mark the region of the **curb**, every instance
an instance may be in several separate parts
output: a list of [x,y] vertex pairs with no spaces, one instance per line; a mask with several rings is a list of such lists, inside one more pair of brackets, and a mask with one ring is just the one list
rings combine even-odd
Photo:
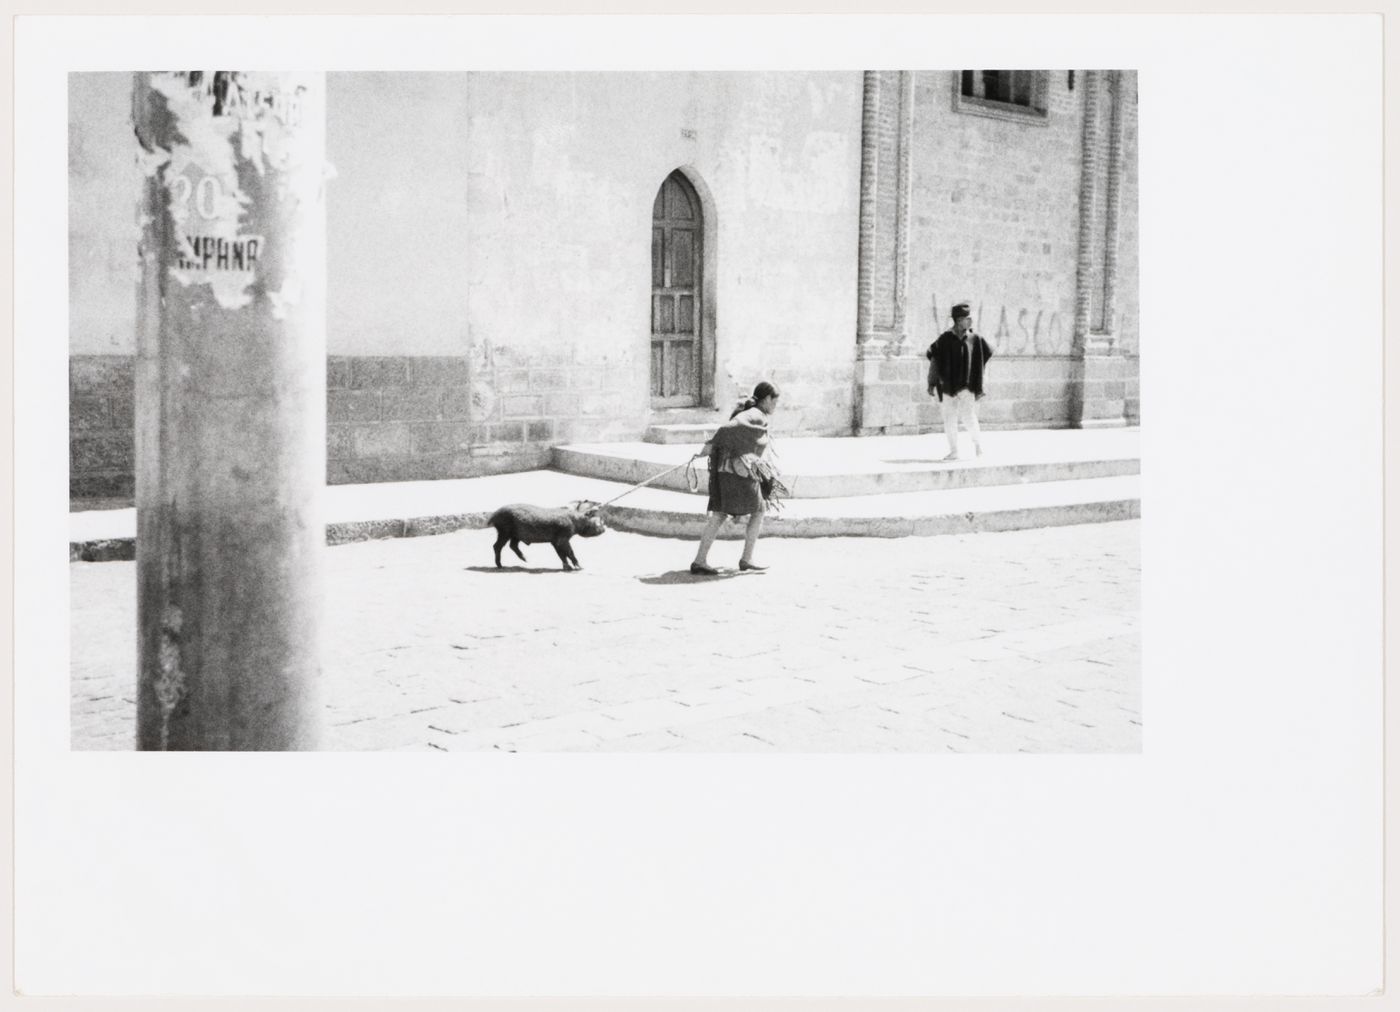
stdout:
[[[769,517],[763,526],[762,537],[820,538],[825,537],[866,537],[899,538],[984,533],[1140,519],[1140,498],[1109,501],[915,517]],[[659,537],[698,539],[705,525],[705,515],[643,510],[609,506],[608,525],[614,530]],[[746,529],[743,522],[731,522],[720,527],[718,540],[742,540]]]
[[[807,538],[834,537],[927,537],[954,534],[984,533],[1135,519],[1140,518],[1140,499],[1132,499],[914,517],[770,517],[764,524],[763,536]],[[326,525],[326,545],[333,546],[376,540],[440,535],[461,530],[487,528],[491,510],[468,513],[397,519],[339,522]],[[650,510],[609,505],[607,520],[610,529],[657,537],[698,539],[705,523],[705,514]],[[135,537],[70,542],[70,562],[133,561],[136,557]],[[736,522],[723,525],[718,536],[720,540],[739,540],[744,536],[744,524]]]
[[[438,535],[465,529],[485,528],[492,511],[483,511],[464,514],[440,515],[400,519],[339,522],[326,525],[326,546],[333,546],[375,540]],[[70,562],[132,561],[136,558],[135,537],[70,542]]]
[[70,562],[80,561],[87,562],[130,561],[135,560],[135,537],[130,538],[104,539],[81,542],[70,542]]

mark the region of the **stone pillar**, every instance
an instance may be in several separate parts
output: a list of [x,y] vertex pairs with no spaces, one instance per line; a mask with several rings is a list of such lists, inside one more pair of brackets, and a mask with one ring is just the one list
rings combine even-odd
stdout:
[[1094,218],[1099,172],[1099,106],[1102,84],[1102,72],[1090,70],[1083,75],[1084,117],[1081,138],[1081,168],[1076,275],[1076,292],[1074,326],[1074,349],[1081,356],[1087,344],[1091,326],[1093,285]]
[[[1115,339],[1111,331],[1116,295],[1118,254],[1117,250],[1122,161],[1122,87],[1110,87],[1111,102],[1106,181],[1099,178],[1105,174],[1099,119],[1107,72],[1090,70],[1084,73],[1084,126],[1082,134],[1081,171],[1074,343],[1075,360],[1071,378],[1071,421],[1080,428],[1125,426],[1125,391],[1126,363],[1115,351]],[[1104,326],[1100,331],[1092,330],[1096,234],[1101,227],[1104,240],[1102,307]],[[1103,221],[1095,216],[1099,186],[1106,186],[1106,211]]]
[[879,168],[878,120],[880,103],[880,72],[865,71],[863,77],[862,131],[857,296],[857,343],[863,353],[867,344],[874,338],[873,321],[873,296],[874,254],[877,223],[876,202],[877,175]]
[[315,748],[318,744],[321,631],[326,388],[324,187],[325,147],[324,74],[205,72],[137,73],[134,82],[134,117],[145,176],[138,321],[136,469],[139,675],[137,747],[148,750],[282,750]]
[[902,355],[907,348],[906,307],[909,273],[909,234],[912,182],[913,115],[914,100],[913,95],[914,72],[900,72],[900,91],[898,149],[898,183],[895,219],[895,267],[891,357]]
[[864,78],[857,329],[853,431],[858,435],[918,432],[918,401],[924,394],[922,360],[908,353],[905,306],[909,272],[909,230],[911,207],[914,94],[914,72],[866,71]]
[[1119,266],[1119,228],[1123,166],[1123,114],[1125,82],[1121,71],[1113,71],[1111,79],[1111,105],[1107,176],[1103,303],[1102,319],[1109,352],[1117,350],[1117,293]]

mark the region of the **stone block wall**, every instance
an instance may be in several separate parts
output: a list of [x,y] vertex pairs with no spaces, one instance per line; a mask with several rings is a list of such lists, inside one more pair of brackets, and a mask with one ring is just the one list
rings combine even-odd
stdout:
[[624,349],[595,359],[576,348],[515,348],[487,343],[481,348],[475,362],[474,419],[482,428],[483,453],[513,453],[516,441],[533,446],[540,460],[548,461],[550,447],[557,444],[641,439],[649,418],[647,371],[649,361]]
[[331,356],[327,364],[327,479],[331,484],[413,480],[465,476],[472,473],[472,448],[481,440],[494,438],[488,427],[472,425],[470,362],[465,358],[442,356]]
[[[327,482],[333,484],[459,478],[548,467],[552,445],[640,438],[647,422],[646,405],[625,390],[628,372],[608,364],[551,360],[497,350],[473,356],[331,356],[327,368]],[[131,499],[134,494],[134,357],[122,355],[78,355],[70,360],[70,495],[76,499]],[[988,430],[1070,426],[1077,364],[1073,357],[998,357],[991,361],[978,417]],[[927,364],[921,355],[856,361],[855,368],[873,373],[866,387],[871,431],[895,434],[942,430],[938,403],[924,392]],[[1129,424],[1139,424],[1137,356],[1125,356],[1114,363],[1114,375],[1084,376],[1086,395],[1122,403]],[[797,417],[779,416],[781,431],[809,432]]]
[[[988,366],[984,397],[979,404],[979,421],[986,429],[1058,428],[1073,425],[1071,408],[1079,362],[1070,356],[994,358]],[[938,401],[926,393],[927,362],[921,355],[878,361],[867,360],[856,365],[878,373],[866,387],[868,434],[909,434],[942,430],[942,419]],[[1118,383],[1117,397],[1126,397],[1127,377]]]
[[129,499],[134,495],[135,427],[134,394],[134,355],[83,355],[70,358],[69,378],[70,496],[93,499]]
[[1115,355],[1101,356],[1087,354],[1077,368],[1076,381],[1071,389],[1071,396],[1078,401],[1079,424],[1085,428],[1091,428],[1125,424],[1127,391],[1128,363],[1124,357]]
[[1136,358],[1121,356],[1097,360],[1091,368],[1084,361],[1072,356],[1034,357],[1003,357],[990,362],[979,414],[980,423],[989,428],[1061,428],[1079,424],[1075,412],[1079,398],[1115,409],[1106,416],[1125,418],[1129,424],[1138,424],[1138,362]]
[[1079,362],[1068,356],[1030,358],[994,357],[988,364],[984,387],[986,394],[980,405],[979,421],[988,428],[1047,428],[1066,427],[1071,424],[1072,390]]
[[[1118,403],[1129,424],[1138,424],[1138,358],[1120,357],[1102,361],[1096,370],[1086,373],[1082,360],[1071,356],[996,356],[988,365],[984,397],[979,404],[979,422],[986,429],[1065,428],[1076,424],[1074,408],[1079,396],[1103,403]],[[942,419],[937,400],[926,393],[927,362],[921,352],[890,359],[869,359],[855,362],[857,373],[863,380],[867,426],[864,434],[900,435],[942,430]]]
[[1135,354],[1124,356],[1126,370],[1125,385],[1125,419],[1129,425],[1140,425],[1139,380],[1139,357]]
[[[330,356],[327,363],[327,480],[330,485],[459,478],[548,467],[551,447],[559,443],[639,439],[646,426],[645,390],[626,364],[520,353],[486,347],[469,356]],[[134,356],[125,355],[75,355],[70,358],[70,497],[77,499],[131,499],[134,495]]]
[[[927,363],[908,356],[886,358],[868,356],[855,361],[856,383],[860,398],[861,423],[856,435],[889,435],[910,434],[926,430],[930,422],[928,403],[932,403],[925,389]],[[931,416],[937,417],[936,404]]]

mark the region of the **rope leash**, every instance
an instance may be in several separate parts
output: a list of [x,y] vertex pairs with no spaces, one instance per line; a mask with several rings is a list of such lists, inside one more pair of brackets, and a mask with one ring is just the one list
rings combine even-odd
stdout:
[[[686,468],[686,483],[690,493],[698,493],[700,488],[700,477],[696,461],[704,458],[704,454],[696,453],[686,461],[633,485],[606,502],[594,507],[594,512],[600,512],[620,499],[645,486],[682,468]],[[770,507],[775,513],[782,509],[781,499],[791,495],[790,489],[780,476],[778,468],[774,465],[770,465],[771,471],[766,481],[770,483],[770,496],[766,499]],[[770,452],[776,461],[777,454],[770,446]]]
[[687,476],[687,483],[692,492],[699,491],[698,476],[694,472],[693,464],[695,460],[700,459],[702,455],[697,454],[688,460],[680,464],[670,468],[632,486],[605,503],[599,505],[595,510],[600,511],[611,505],[623,497],[665,476],[683,468],[691,468]]
[[700,492],[700,481],[699,470],[696,466],[696,461],[700,459],[706,459],[700,454],[695,454],[686,464],[686,480],[688,489],[692,494]]

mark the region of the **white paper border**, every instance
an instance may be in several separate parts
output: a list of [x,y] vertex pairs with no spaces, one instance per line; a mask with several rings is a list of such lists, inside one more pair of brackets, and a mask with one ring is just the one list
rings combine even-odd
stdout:
[[[17,36],[16,163],[17,880],[16,968],[24,992],[661,994],[1364,993],[1380,984],[1380,37],[1374,17],[1128,17],[698,20],[596,18],[462,23],[425,19],[22,20]],[[1131,67],[1140,70],[1145,752],[1139,757],[81,756],[67,751],[66,495],[66,280],[66,72],[180,64],[343,69],[569,67],[655,69],[660,41],[682,33],[700,69],[1004,66]]]

